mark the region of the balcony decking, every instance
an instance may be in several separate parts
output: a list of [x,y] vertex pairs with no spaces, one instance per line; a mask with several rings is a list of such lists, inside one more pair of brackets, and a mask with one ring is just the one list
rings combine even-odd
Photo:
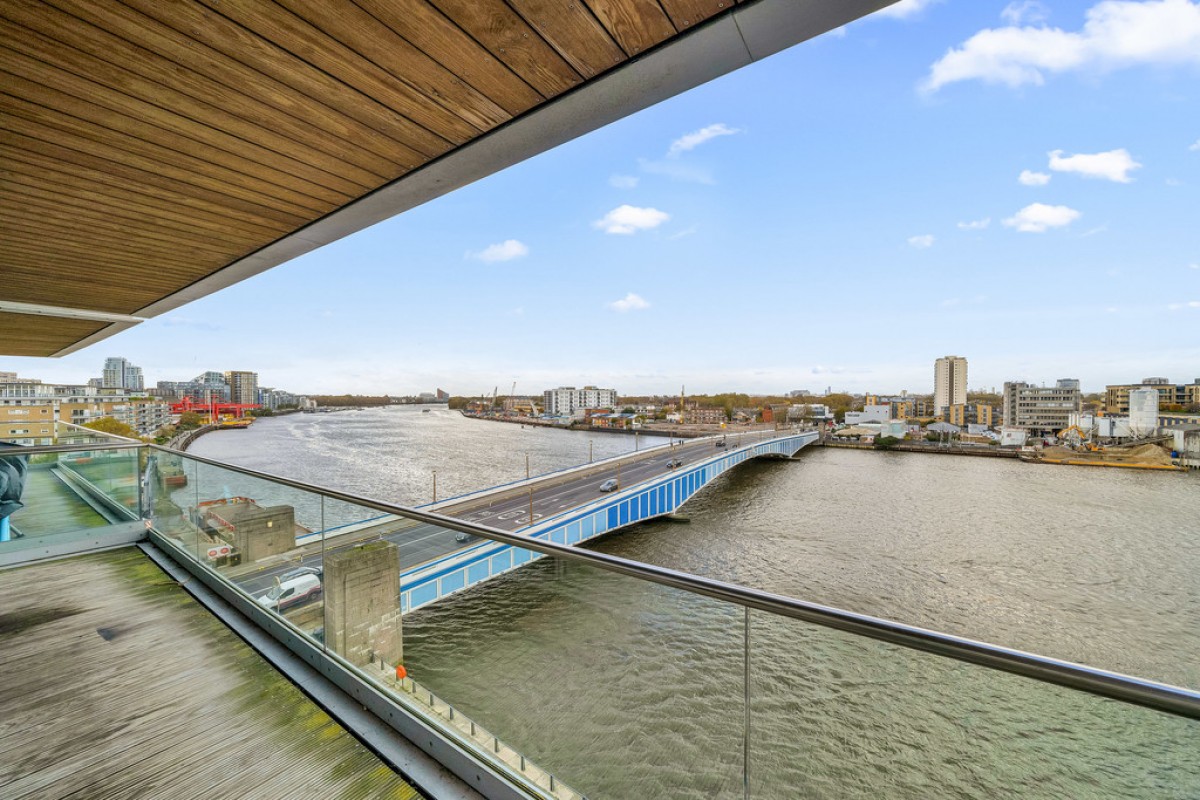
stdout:
[[109,525],[109,521],[81,498],[79,494],[60,480],[50,469],[30,469],[22,497],[25,507],[15,513],[11,519],[12,525],[25,537],[35,537]]
[[165,797],[414,798],[420,796],[401,778],[208,613],[136,549],[128,548],[0,572],[0,735],[0,794],[6,798],[111,797]]

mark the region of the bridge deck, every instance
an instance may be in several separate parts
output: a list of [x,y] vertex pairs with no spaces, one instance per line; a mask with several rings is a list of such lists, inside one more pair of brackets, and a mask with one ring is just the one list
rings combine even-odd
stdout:
[[136,549],[126,549],[2,572],[0,583],[0,748],[0,794],[6,798],[107,797],[162,797],[417,798],[412,788],[177,587]]

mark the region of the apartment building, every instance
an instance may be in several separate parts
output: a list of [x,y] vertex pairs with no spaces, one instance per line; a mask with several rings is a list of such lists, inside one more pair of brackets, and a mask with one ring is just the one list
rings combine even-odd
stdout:
[[1068,388],[1063,386],[1047,387],[1033,386],[1024,382],[1005,382],[1003,397],[1003,418],[1006,427],[1021,429],[1037,435],[1052,434],[1069,426],[1072,414],[1079,414],[1082,409],[1082,395],[1079,388]]
[[121,389],[131,392],[140,392],[144,390],[144,379],[141,367],[135,366],[125,358],[119,357],[108,357],[104,364],[101,381],[101,387],[108,389]]
[[991,405],[982,403],[951,404],[945,417],[948,423],[961,427],[966,427],[973,424],[985,426],[990,429],[994,424],[994,410]]
[[967,391],[967,358],[950,355],[935,360],[934,412],[939,415],[946,414],[949,406],[965,404]]
[[718,424],[727,421],[726,414],[724,408],[714,407],[693,407],[684,410],[683,420],[685,424]]
[[1146,388],[1153,388],[1159,392],[1159,406],[1179,405],[1183,406],[1200,404],[1200,377],[1189,384],[1173,384],[1167,378],[1159,377],[1146,378],[1139,384],[1107,385],[1105,396],[1105,411],[1110,414],[1127,414],[1130,410],[1129,396],[1131,391]]
[[0,384],[0,439],[35,444],[52,444],[54,435],[53,422],[58,421],[81,425],[103,417],[112,417],[129,425],[140,435],[149,436],[171,422],[170,405],[152,398],[131,398],[121,389],[91,389],[84,386],[18,382]]
[[50,402],[37,405],[0,405],[0,441],[32,445],[53,444],[56,417],[54,407]]
[[545,412],[553,416],[575,416],[582,413],[583,409],[606,408],[614,408],[617,404],[617,393],[615,389],[601,389],[595,386],[586,386],[579,390],[574,387],[561,387],[543,392],[543,404]]
[[240,404],[254,405],[258,404],[258,373],[246,371],[226,371],[223,378],[230,390],[230,402]]

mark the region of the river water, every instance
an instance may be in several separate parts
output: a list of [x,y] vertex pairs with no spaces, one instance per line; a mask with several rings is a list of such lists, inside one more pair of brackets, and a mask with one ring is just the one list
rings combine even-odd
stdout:
[[[405,662],[416,678],[591,798],[740,797],[747,763],[753,797],[1200,797],[1200,730],[1195,724],[755,612],[584,567],[545,560],[405,618]],[[601,551],[860,612],[1178,685],[1200,689],[1200,475],[1027,465],[1011,460],[811,448],[796,461],[749,463],[717,480],[686,505],[690,525],[651,521],[592,544]],[[443,408],[399,408],[263,419],[248,430],[209,434],[192,445],[196,454],[407,505],[430,501],[434,469],[440,498],[524,477],[526,452],[534,474],[559,468],[632,449],[632,437],[528,428],[467,419]],[[748,759],[743,747],[747,704],[750,712]]]

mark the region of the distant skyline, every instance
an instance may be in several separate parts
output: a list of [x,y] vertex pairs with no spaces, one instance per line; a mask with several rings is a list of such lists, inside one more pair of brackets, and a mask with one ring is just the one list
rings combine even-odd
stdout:
[[260,384],[302,393],[412,394],[438,387],[463,396],[516,386],[525,395],[561,385],[598,384],[625,394],[747,392],[773,395],[795,389],[930,393],[935,358],[952,352],[969,358],[971,390],[999,389],[1007,379],[1044,383],[1079,377],[1086,393],[1156,375],[1188,383],[1200,373],[1200,0],[1078,2],[909,0],[730,75],[62,359],[0,358],[0,370],[67,384],[98,376],[106,356],[123,356],[143,368],[146,381],[186,380],[208,369],[258,371]]

